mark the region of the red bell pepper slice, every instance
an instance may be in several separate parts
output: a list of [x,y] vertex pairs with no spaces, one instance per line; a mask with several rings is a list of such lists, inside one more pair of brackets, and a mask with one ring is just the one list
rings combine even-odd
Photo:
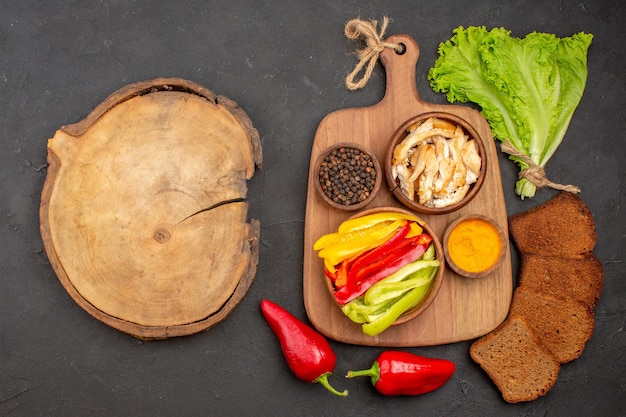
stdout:
[[418,259],[427,249],[429,245],[415,244],[410,246],[391,263],[387,265],[370,275],[355,283],[351,283],[336,290],[334,294],[337,301],[340,305],[344,305],[363,294],[374,284],[379,281],[395,272],[404,266]]
[[324,271],[324,273],[333,283],[336,282],[337,276],[337,272],[335,271],[334,273],[325,268]]
[[410,230],[410,222],[398,229],[398,231],[391,238],[381,245],[359,257],[353,264],[351,270],[358,270],[364,268],[364,267],[380,260],[396,249],[396,248],[403,240]]
[[339,265],[337,269],[336,275],[335,286],[338,288],[342,287],[346,285],[348,281],[348,261],[344,259]]
[[324,271],[325,275],[332,281],[336,288],[344,287],[348,282],[348,273],[353,264],[362,256],[366,255],[372,250],[369,250],[357,256],[341,261],[335,268],[335,272],[332,272],[325,268]]
[[429,245],[432,241],[432,237],[427,233],[421,233],[421,234],[417,236],[417,242],[420,244],[427,244]]
[[426,250],[433,238],[425,232],[411,238],[401,239],[393,245],[389,247],[377,257],[371,257],[368,262],[355,262],[348,272],[348,282],[355,283],[383,268],[393,263],[397,257],[404,253],[416,244],[421,245],[425,245]]

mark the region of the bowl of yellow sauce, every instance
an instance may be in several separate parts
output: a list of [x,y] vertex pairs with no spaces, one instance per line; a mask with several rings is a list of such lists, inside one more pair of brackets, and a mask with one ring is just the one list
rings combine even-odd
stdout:
[[504,259],[506,242],[503,230],[494,220],[482,215],[466,215],[454,221],[448,226],[444,235],[443,245],[446,260],[451,269],[460,275],[471,278],[477,278],[489,275]]

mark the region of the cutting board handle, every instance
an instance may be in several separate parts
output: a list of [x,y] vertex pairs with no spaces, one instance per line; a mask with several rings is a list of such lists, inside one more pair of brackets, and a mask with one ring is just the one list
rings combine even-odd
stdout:
[[417,90],[416,81],[416,66],[419,56],[419,47],[416,41],[408,35],[402,34],[398,35],[393,35],[385,39],[385,42],[397,44],[402,44],[404,47],[404,52],[398,52],[391,48],[385,48],[381,53],[379,58],[385,69],[386,75],[386,88],[385,95],[380,103],[393,102],[405,103],[413,101],[423,102]]

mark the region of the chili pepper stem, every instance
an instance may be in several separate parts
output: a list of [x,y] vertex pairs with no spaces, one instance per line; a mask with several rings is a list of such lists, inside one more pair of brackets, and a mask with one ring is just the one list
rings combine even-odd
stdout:
[[344,397],[348,395],[348,390],[345,390],[340,392],[330,385],[328,378],[331,374],[332,373],[324,373],[314,380],[313,383],[319,383],[323,386],[329,391],[335,395]]
[[371,367],[372,368],[361,370],[351,370],[347,372],[346,378],[349,378],[365,376],[369,376],[373,385],[377,383],[380,378],[380,368],[376,360]]

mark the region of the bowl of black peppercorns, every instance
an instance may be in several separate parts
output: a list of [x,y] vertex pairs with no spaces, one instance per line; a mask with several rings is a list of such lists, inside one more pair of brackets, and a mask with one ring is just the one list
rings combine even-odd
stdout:
[[377,159],[364,147],[355,143],[346,143],[334,144],[319,155],[315,165],[316,169],[315,187],[320,197],[331,206],[343,210],[353,211],[361,209],[371,202],[380,187],[382,180],[382,173]]

